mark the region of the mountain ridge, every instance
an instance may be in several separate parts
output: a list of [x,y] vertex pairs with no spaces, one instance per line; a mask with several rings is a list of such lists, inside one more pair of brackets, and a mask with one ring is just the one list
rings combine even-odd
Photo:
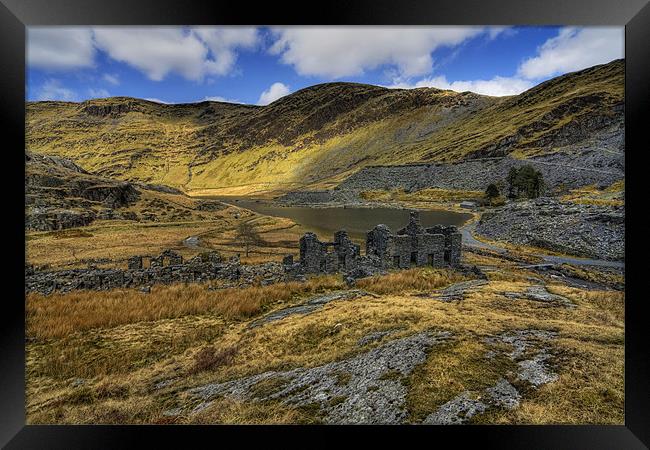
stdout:
[[27,147],[30,151],[69,158],[89,171],[118,179],[166,184],[191,192],[228,192],[233,189],[240,193],[289,190],[298,188],[331,185],[368,165],[394,165],[423,162],[452,162],[467,159],[509,155],[522,158],[567,149],[616,126],[622,130],[623,116],[624,60],[615,61],[548,80],[516,96],[494,97],[429,88],[400,89],[346,82],[325,83],[304,88],[265,106],[209,101],[180,104],[165,104],[129,97],[115,97],[75,103],[63,102],[27,102]]

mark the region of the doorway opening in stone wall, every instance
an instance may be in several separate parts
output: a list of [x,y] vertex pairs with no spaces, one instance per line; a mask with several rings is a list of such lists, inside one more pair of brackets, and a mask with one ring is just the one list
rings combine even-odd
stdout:
[[428,258],[427,263],[428,265],[433,267],[434,265],[434,254],[428,254]]
[[445,263],[449,263],[451,259],[451,251],[450,249],[446,249],[444,253],[444,259]]
[[417,252],[413,252],[411,253],[410,262],[412,266],[417,264]]

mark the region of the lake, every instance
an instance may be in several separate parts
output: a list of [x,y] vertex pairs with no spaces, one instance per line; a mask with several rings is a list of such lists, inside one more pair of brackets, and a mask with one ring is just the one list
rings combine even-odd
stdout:
[[[288,218],[301,225],[304,229],[315,232],[322,239],[331,240],[334,232],[343,229],[347,230],[352,239],[365,241],[366,233],[378,224],[386,224],[393,232],[407,225],[409,218],[409,210],[391,208],[335,207],[318,208],[302,207],[288,207],[278,206],[265,200],[257,200],[246,198],[228,198],[220,197],[219,200],[252,210],[265,215]],[[461,226],[473,216],[471,214],[442,210],[420,210],[420,223],[425,227],[441,224]]]

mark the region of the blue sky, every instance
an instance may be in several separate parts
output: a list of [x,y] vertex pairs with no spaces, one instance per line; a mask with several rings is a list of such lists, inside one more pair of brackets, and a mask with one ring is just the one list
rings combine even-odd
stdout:
[[499,96],[517,94],[554,76],[624,57],[624,29],[620,27],[368,27],[128,27],[29,27],[27,41],[27,99],[78,101],[107,96],[129,96],[169,103],[199,102],[207,99],[254,104],[267,104],[290,93],[315,84],[334,81],[350,81],[396,88],[434,87]]

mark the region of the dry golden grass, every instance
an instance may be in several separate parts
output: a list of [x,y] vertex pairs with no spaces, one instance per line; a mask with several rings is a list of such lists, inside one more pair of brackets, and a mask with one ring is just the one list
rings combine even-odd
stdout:
[[[53,268],[68,268],[85,266],[84,261],[108,258],[111,261],[101,266],[126,268],[126,261],[130,256],[139,255],[154,256],[167,249],[173,249],[188,259],[204,249],[217,250],[226,256],[241,255],[243,264],[252,264],[270,261],[280,261],[285,254],[296,253],[296,244],[302,230],[288,219],[261,216],[248,210],[232,207],[226,210],[213,213],[210,220],[179,222],[162,222],[98,221],[87,227],[48,232],[28,232],[26,239],[26,250],[28,263],[36,265],[49,265]],[[265,242],[265,246],[253,247],[248,258],[244,257],[244,246],[235,239],[235,229],[242,220],[252,220],[256,228]],[[201,240],[201,249],[188,248],[182,241],[190,236],[199,236]]]
[[475,200],[484,198],[484,193],[480,191],[451,190],[436,188],[430,188],[412,192],[407,192],[403,189],[398,189],[386,191],[378,190],[361,191],[360,196],[364,199],[374,201],[420,201],[443,202],[450,202],[475,199]]
[[207,408],[191,418],[180,419],[178,423],[183,423],[189,419],[189,423],[196,424],[213,424],[217,423],[226,424],[308,424],[315,423],[314,418],[303,412],[298,408],[293,408],[283,405],[278,402],[265,402],[261,403],[241,402],[230,399],[219,399]]
[[74,332],[103,327],[114,327],[123,324],[172,318],[210,313],[217,314],[229,319],[241,319],[248,318],[261,312],[263,308],[275,302],[289,300],[295,295],[302,295],[321,290],[343,286],[339,277],[331,276],[314,277],[305,283],[295,282],[274,284],[267,286],[210,290],[206,284],[180,284],[168,286],[161,285],[153,286],[150,294],[145,294],[136,289],[121,289],[103,292],[87,291],[76,291],[65,294],[56,293],[48,296],[37,293],[30,293],[27,297],[27,316],[26,329],[29,336],[37,339],[60,338]]
[[[532,282],[523,273],[491,278],[490,283],[471,293],[461,302],[445,303],[408,294],[442,287],[465,278],[452,272],[424,269],[412,269],[377,278],[359,280],[360,287],[376,294],[346,301],[335,301],[310,314],[293,316],[248,330],[245,315],[212,315],[217,302],[205,301],[203,316],[188,315],[151,322],[140,322],[143,311],[123,318],[136,322],[120,326],[76,323],[78,333],[28,343],[28,415],[30,423],[307,423],[319,421],[318,410],[289,408],[275,403],[257,403],[220,400],[198,416],[165,417],[161,413],[191,400],[178,392],[210,382],[230,380],[267,371],[317,366],[365,351],[386,341],[426,330],[445,330],[453,333],[453,340],[432,349],[428,360],[405,381],[408,387],[407,407],[412,421],[421,419],[464,390],[481,390],[511,369],[511,361],[499,358],[492,360],[482,358],[487,349],[480,338],[516,329],[550,329],[559,333],[559,339],[549,342],[555,355],[553,363],[561,379],[527,395],[520,409],[510,412],[496,410],[475,418],[477,423],[622,423],[623,379],[623,294],[615,291],[585,291],[554,283],[548,290],[571,298],[577,308],[550,307],[540,302],[504,298],[503,292],[523,292]],[[341,288],[341,280],[310,280],[311,288],[284,287],[285,293],[251,288],[250,294],[259,310],[271,311],[298,303],[304,293]],[[89,308],[76,309],[75,302],[51,296],[55,308],[42,310],[38,329],[42,331],[57,320],[45,320],[47,315],[62,320],[88,314]],[[235,347],[239,350],[223,364],[216,364],[200,371],[193,370],[205,346],[220,351]],[[173,286],[160,289],[174,303],[192,303],[200,291]],[[361,349],[356,343],[370,332],[392,330],[392,335]],[[171,387],[152,391],[154,380],[176,379]],[[71,387],[70,377],[89,378],[85,388]],[[145,297],[153,309],[162,307],[155,299],[155,292]],[[177,344],[164,343],[175,331]],[[173,314],[182,314],[179,305]],[[86,302],[95,297],[87,293]]]
[[498,355],[489,360],[484,357],[488,349],[478,336],[469,335],[460,340],[454,341],[436,349],[427,360],[425,364],[416,369],[410,380],[411,387],[407,399],[407,403],[411,422],[420,422],[440,405],[444,404],[465,391],[480,391],[494,385],[507,371],[515,369],[515,364],[505,356]]
[[625,187],[624,180],[614,182],[611,186],[601,190],[595,185],[587,186],[571,190],[568,194],[563,195],[560,199],[565,202],[602,206],[624,206],[624,195]]
[[439,288],[460,281],[466,280],[467,278],[455,271],[446,269],[418,268],[419,269],[412,269],[396,271],[383,276],[375,276],[358,280],[356,284],[359,288],[378,294],[384,294],[407,293],[411,291],[427,291]]
[[554,345],[558,355],[554,362],[561,367],[558,380],[529,393],[522,401],[520,406],[512,411],[498,410],[491,410],[475,418],[475,423],[505,424],[589,424],[620,425],[624,423],[624,345],[605,345],[586,339],[559,339]]

